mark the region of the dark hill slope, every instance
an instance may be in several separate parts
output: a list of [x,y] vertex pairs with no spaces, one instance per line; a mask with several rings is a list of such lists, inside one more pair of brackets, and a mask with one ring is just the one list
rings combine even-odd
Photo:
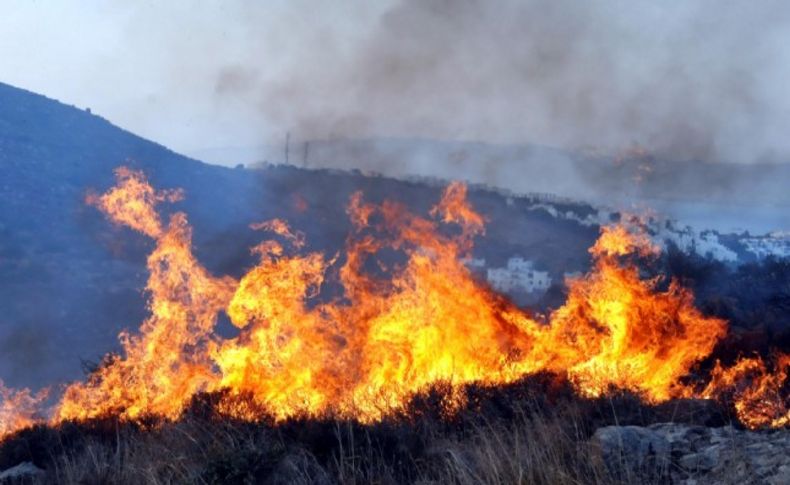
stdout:
[[[11,383],[48,377],[53,373],[72,376],[79,367],[78,356],[91,356],[94,342],[112,343],[118,327],[133,324],[142,314],[140,288],[144,280],[141,255],[146,249],[143,239],[133,237],[128,244],[108,233],[108,226],[83,202],[86,190],[92,187],[103,188],[113,183],[112,168],[126,161],[149,172],[156,183],[163,186],[183,185],[191,193],[189,209],[203,223],[215,222],[211,199],[222,199],[224,211],[238,211],[246,191],[256,187],[254,177],[190,160],[114,126],[100,117],[29,92],[0,84],[0,270],[0,369],[4,378]],[[223,190],[236,196],[228,198],[219,197]]]

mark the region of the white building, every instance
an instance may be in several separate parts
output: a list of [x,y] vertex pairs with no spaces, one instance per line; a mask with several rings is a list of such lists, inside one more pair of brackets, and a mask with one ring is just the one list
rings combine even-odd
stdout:
[[535,270],[532,261],[526,260],[521,257],[517,256],[509,259],[507,263],[506,267],[487,269],[487,281],[497,290],[511,295],[522,290],[527,293],[542,292],[548,289],[551,283],[551,279],[548,272]]

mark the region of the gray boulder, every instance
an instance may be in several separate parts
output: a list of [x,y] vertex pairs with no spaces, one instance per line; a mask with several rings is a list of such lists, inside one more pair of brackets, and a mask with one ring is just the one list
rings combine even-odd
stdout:
[[40,480],[46,472],[30,462],[22,462],[15,466],[0,472],[0,484],[21,484],[34,483]]
[[636,426],[607,426],[597,430],[593,437],[593,442],[600,450],[603,460],[613,474],[627,481],[631,481],[636,477],[649,477],[653,479],[666,475],[671,459],[671,451],[670,442],[663,436],[648,428]]
[[713,428],[672,423],[662,423],[646,427],[632,426],[610,426],[598,429],[591,440],[600,450],[602,459],[613,472],[627,478],[642,477],[675,483],[700,485],[722,483],[782,485],[790,485],[790,430],[756,431],[739,430],[729,426]]

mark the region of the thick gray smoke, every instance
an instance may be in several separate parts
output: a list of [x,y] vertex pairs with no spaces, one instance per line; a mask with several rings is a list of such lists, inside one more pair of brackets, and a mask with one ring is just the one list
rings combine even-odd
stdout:
[[[683,160],[741,162],[790,160],[790,94],[786,88],[790,73],[790,4],[784,1],[732,2],[705,0],[660,2],[605,0],[582,2],[571,0],[523,0],[490,2],[481,0],[402,0],[362,24],[343,27],[355,31],[352,37],[333,29],[322,31],[319,25],[293,20],[293,38],[276,36],[289,54],[275,70],[267,73],[267,63],[223,65],[216,76],[215,91],[224,103],[232,100],[255,104],[279,137],[286,129],[303,138],[396,136],[515,143],[535,143],[567,149],[615,153],[637,145],[656,157]],[[250,46],[273,41],[270,33],[248,29]],[[256,9],[246,10],[245,24],[256,21]]]
[[84,2],[41,6],[26,1],[8,7],[0,19],[0,30],[7,33],[0,45],[0,66],[4,81],[87,107],[132,131],[161,142],[177,151],[195,153],[204,148],[280,144],[288,130],[295,139],[407,137],[541,145],[611,154],[638,147],[660,158],[721,162],[787,161],[790,157],[790,137],[784,133],[790,121],[790,48],[790,4],[783,0],[740,2],[725,0],[399,0],[322,2],[315,0],[228,0],[221,2],[136,2],[88,0]]

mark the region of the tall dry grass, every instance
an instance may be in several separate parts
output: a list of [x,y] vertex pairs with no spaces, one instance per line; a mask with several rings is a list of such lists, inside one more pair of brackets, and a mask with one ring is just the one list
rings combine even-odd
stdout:
[[235,422],[216,414],[213,395],[197,400],[178,422],[145,421],[141,423],[123,423],[111,417],[84,423],[66,423],[56,428],[41,426],[24,431],[0,444],[0,470],[27,460],[46,470],[41,483],[88,484],[208,484],[212,483],[333,484],[404,483],[427,484],[590,484],[661,483],[668,471],[657,468],[634,470],[628,462],[605,463],[590,437],[599,426],[611,424],[642,424],[673,419],[687,413],[699,425],[712,414],[692,406],[688,412],[648,407],[632,396],[591,400],[579,399],[567,386],[539,376],[509,387],[467,389],[465,407],[459,412],[447,415],[446,389],[436,389],[416,397],[406,409],[380,423],[367,425],[331,417],[294,419],[278,424],[265,420],[258,423]]

